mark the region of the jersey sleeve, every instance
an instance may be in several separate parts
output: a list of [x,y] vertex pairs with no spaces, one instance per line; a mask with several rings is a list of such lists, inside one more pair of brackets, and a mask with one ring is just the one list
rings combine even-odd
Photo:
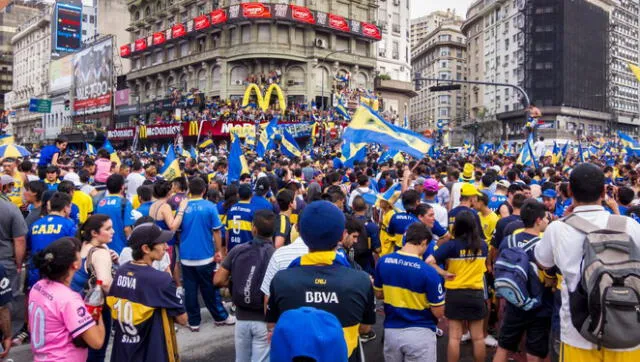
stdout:
[[275,219],[274,228],[274,237],[277,236],[286,237],[290,232],[290,223],[287,222],[287,217],[284,215],[277,215]]
[[384,257],[383,256],[378,262],[375,268],[374,277],[374,281],[373,285],[375,290],[379,291],[382,290],[383,285],[382,276],[383,272],[381,270],[381,266],[384,265],[383,262]]
[[396,219],[394,214],[390,219],[387,228],[386,232],[392,236],[396,234],[395,229]]
[[72,338],[76,338],[87,330],[94,326],[95,322],[84,305],[84,303],[79,294],[72,292],[75,294],[70,298],[65,298],[62,308],[63,321]]
[[433,267],[427,265],[426,274],[426,278],[425,282],[426,292],[428,301],[431,306],[439,306],[444,305],[444,288],[442,283],[442,279],[437,273]]
[[450,241],[448,241],[442,245],[436,250],[434,251],[433,255],[436,260],[437,264],[444,264],[445,261],[453,256],[454,249],[455,247],[454,242]]
[[154,307],[165,308],[170,316],[173,317],[181,314],[185,312],[183,300],[177,292],[177,288],[175,283],[168,273],[162,272],[158,272],[165,274],[158,284],[162,286],[158,291],[157,298],[153,298],[153,302],[155,303]]
[[213,227],[211,228],[214,230],[218,230],[222,228],[223,226],[220,219],[216,206],[211,208],[211,219]]
[[447,230],[436,220],[435,219],[434,225],[432,229],[433,234],[437,235],[439,237],[443,237],[447,232]]

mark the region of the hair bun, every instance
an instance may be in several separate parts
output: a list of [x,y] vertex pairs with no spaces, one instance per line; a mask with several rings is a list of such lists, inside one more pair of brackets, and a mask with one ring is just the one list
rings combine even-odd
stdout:
[[54,254],[51,252],[49,252],[44,255],[44,260],[48,262],[52,262],[54,259]]

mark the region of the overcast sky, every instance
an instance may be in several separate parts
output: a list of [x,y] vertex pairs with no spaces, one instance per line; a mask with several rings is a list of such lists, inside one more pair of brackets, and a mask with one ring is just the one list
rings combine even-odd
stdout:
[[431,12],[437,10],[445,10],[448,8],[452,8],[456,10],[456,13],[464,18],[468,7],[474,0],[454,0],[444,1],[422,0],[411,0],[411,8],[412,18],[415,18],[426,15]]

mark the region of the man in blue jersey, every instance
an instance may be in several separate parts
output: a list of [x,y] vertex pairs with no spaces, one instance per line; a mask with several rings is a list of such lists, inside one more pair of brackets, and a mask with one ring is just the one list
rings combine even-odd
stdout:
[[185,306],[187,311],[189,327],[192,332],[198,332],[201,321],[200,310],[197,293],[198,289],[207,308],[213,317],[217,325],[235,325],[235,318],[227,313],[222,304],[222,299],[218,289],[213,286],[213,275],[216,264],[215,260],[220,260],[227,254],[222,245],[221,231],[222,225],[215,205],[203,197],[207,190],[207,186],[204,180],[195,176],[189,183],[190,199],[184,212],[183,220],[181,228],[181,237],[180,256],[185,294]]
[[415,215],[415,211],[420,203],[420,194],[414,190],[407,190],[402,195],[402,204],[406,211],[397,213],[392,216],[386,231],[392,238],[394,242],[396,251],[402,247],[402,238],[409,225],[419,221]]
[[257,180],[255,188],[255,195],[251,199],[251,206],[255,212],[256,211],[262,209],[266,209],[276,213],[272,203],[265,197],[271,190],[271,186],[268,177],[262,177]]
[[253,239],[252,228],[253,215],[255,211],[254,206],[252,203],[252,194],[250,185],[246,184],[243,184],[238,188],[239,202],[232,206],[227,213],[227,226],[226,224],[227,234],[226,239],[228,242],[227,248],[229,252],[235,246],[248,242]]
[[474,207],[478,197],[482,195],[474,185],[468,183],[464,183],[461,187],[460,193],[460,197],[458,206],[449,211],[449,231],[452,232],[453,227],[457,214],[464,210],[472,212],[474,214],[477,221],[478,230],[482,231],[482,225],[479,217]]
[[441,279],[434,268],[425,263],[422,258],[432,238],[432,234],[427,226],[421,223],[414,223],[407,228],[405,239],[405,243],[401,250],[384,256],[379,260],[376,270],[374,281],[374,288],[377,299],[384,300],[385,321],[384,358],[387,362],[400,362],[408,360],[414,360],[437,361],[437,352],[436,327],[439,319],[444,315],[444,290]]
[[[50,211],[47,216],[39,219],[32,224],[27,235],[27,246],[32,256],[44,249],[50,244],[56,240],[63,237],[75,237],[77,230],[76,224],[69,217],[71,209],[71,198],[68,194],[57,192],[51,197],[48,203]],[[31,260],[29,264],[29,274],[28,285],[31,287],[40,279],[39,272]]]
[[115,276],[106,301],[113,317],[120,323],[115,323],[115,332],[111,357],[111,361],[137,361],[160,362],[179,361],[178,350],[173,322],[184,325],[188,322],[182,301],[170,274],[154,269],[152,263],[162,260],[167,249],[167,241],[173,238],[173,232],[163,230],[153,223],[144,223],[134,228],[129,241],[133,259],[119,268]]
[[112,240],[108,247],[113,250],[119,255],[126,244],[127,237],[130,235],[132,227],[136,221],[132,213],[132,205],[123,195],[125,187],[125,181],[124,177],[118,174],[114,174],[108,177],[106,184],[108,193],[103,199],[98,202],[95,213],[108,215],[112,221],[114,232]]
[[496,192],[491,195],[489,199],[489,202],[488,206],[491,211],[498,213],[500,206],[507,202],[507,192],[509,188],[510,184],[507,180],[499,180],[496,184]]
[[40,151],[40,155],[38,165],[38,175],[42,181],[46,176],[46,170],[49,165],[58,166],[59,164],[58,160],[61,154],[66,148],[68,144],[68,139],[64,136],[58,136],[54,144],[46,146]]

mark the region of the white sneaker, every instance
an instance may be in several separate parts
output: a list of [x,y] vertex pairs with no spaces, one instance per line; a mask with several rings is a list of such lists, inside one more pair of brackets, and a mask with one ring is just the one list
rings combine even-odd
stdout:
[[470,340],[471,340],[471,336],[469,331],[468,331],[462,335],[461,338],[461,342],[466,342]]
[[235,325],[236,323],[236,319],[234,316],[230,315],[229,314],[228,318],[223,321],[217,321],[216,320],[215,325],[220,326],[231,325]]
[[231,315],[236,313],[236,308],[232,301],[226,302],[228,301],[223,301],[222,304],[227,313]]
[[485,337],[485,345],[489,347],[493,347],[494,348],[498,346],[498,341],[490,334]]

